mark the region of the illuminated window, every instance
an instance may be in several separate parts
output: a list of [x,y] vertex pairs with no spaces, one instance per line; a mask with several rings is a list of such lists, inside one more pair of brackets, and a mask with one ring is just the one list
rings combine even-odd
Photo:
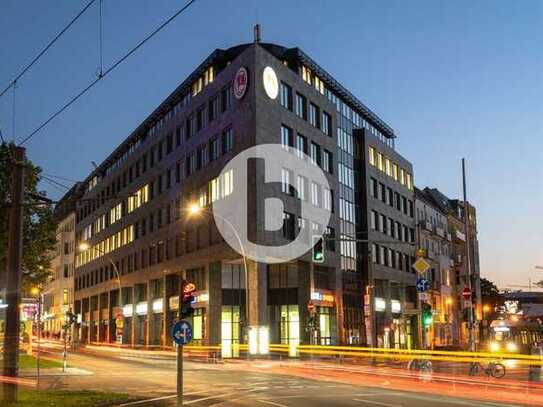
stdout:
[[377,156],[377,166],[379,170],[384,172],[384,156],[380,153],[378,151]]
[[149,185],[147,184],[138,190],[128,198],[127,212],[129,213],[138,208],[142,205],[148,202],[149,198]]
[[385,166],[386,174],[390,176],[392,175],[391,162],[389,158],[385,158]]
[[395,163],[393,163],[392,166],[392,176],[397,182],[398,180],[398,165]]
[[121,219],[122,213],[122,205],[120,202],[119,204],[110,209],[110,224],[114,224],[117,221]]
[[312,82],[312,72],[309,68],[304,65],[302,65],[302,76],[303,80],[309,84],[313,83]]
[[413,190],[413,184],[412,175],[410,173],[406,173],[406,180],[407,186],[409,190]]
[[369,161],[370,165],[375,166],[376,166],[376,152],[374,147],[370,146],[369,149]]
[[402,167],[400,170],[400,175],[399,180],[402,185],[405,185],[406,182],[405,171]]

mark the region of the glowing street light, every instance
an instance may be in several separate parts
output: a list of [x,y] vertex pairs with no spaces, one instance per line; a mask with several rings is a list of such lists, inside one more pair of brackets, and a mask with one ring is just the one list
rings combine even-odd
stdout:
[[199,214],[202,210],[202,208],[196,203],[192,203],[188,208],[188,210],[189,214],[194,215],[195,215]]

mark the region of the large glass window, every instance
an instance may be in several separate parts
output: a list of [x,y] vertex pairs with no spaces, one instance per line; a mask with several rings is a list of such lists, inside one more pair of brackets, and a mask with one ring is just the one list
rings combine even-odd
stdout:
[[282,305],[281,308],[280,335],[281,344],[285,344],[289,345],[289,356],[295,356],[297,347],[300,343],[300,325],[298,305]]
[[225,358],[239,357],[240,331],[240,306],[222,306],[221,319],[221,349],[222,357]]
[[292,111],[292,88],[288,85],[281,81],[280,86],[280,102],[282,106]]

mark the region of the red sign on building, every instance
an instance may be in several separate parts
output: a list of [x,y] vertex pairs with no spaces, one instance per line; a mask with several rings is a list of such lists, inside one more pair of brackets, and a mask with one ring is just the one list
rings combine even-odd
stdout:
[[240,67],[236,73],[233,86],[234,95],[238,100],[243,98],[246,92],[248,85],[248,73],[246,67]]

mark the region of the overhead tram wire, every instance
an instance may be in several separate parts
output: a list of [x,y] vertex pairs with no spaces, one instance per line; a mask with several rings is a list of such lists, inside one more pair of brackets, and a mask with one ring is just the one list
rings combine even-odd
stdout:
[[42,173],[40,176],[40,177],[42,180],[47,181],[65,189],[65,190],[69,190],[72,188],[68,186],[53,179],[43,175]]
[[11,87],[16,85],[17,81],[40,59],[51,47],[78,19],[82,16],[85,12],[96,0],[91,0],[70,22],[49,42],[46,46],[26,67],[9,83],[7,87],[4,88],[0,94],[1,98]]
[[51,174],[47,173],[42,173],[42,176],[46,176],[50,178],[54,178],[65,181],[75,183],[80,182],[80,181],[73,179],[61,176]]
[[191,0],[142,40],[134,47],[117,61],[110,67],[104,71],[102,75],[98,77],[71,99],[27,136],[18,143],[19,147],[28,141],[43,128],[75,102],[101,80],[114,70],[149,40],[153,37],[176,18],[193,4],[197,0]]

